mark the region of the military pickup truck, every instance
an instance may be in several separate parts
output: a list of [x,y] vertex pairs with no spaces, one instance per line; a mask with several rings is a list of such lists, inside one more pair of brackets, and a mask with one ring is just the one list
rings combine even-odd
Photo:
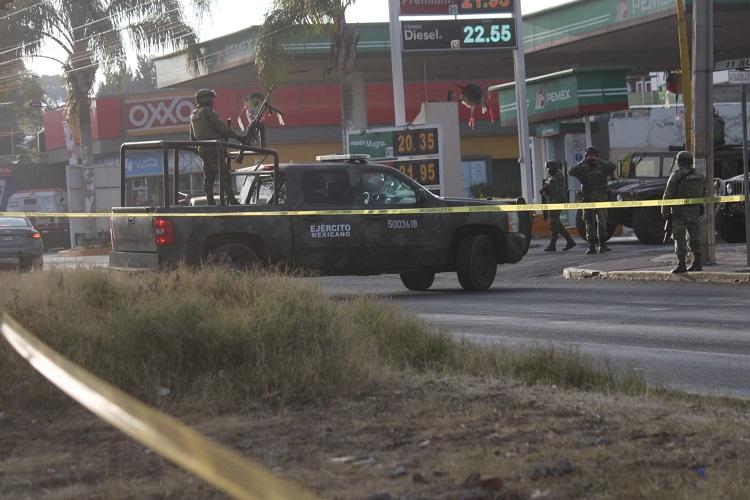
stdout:
[[[273,156],[273,163],[243,169],[238,175],[245,178],[238,195],[239,205],[193,206],[186,200],[171,205],[169,199],[177,199],[179,182],[171,172],[164,172],[164,200],[160,207],[114,207],[110,223],[113,249],[109,263],[116,268],[161,268],[179,264],[219,263],[239,268],[270,265],[309,269],[324,275],[361,275],[398,274],[408,290],[422,291],[430,288],[437,272],[456,272],[461,286],[467,290],[479,291],[488,289],[494,281],[498,264],[519,262],[527,252],[530,240],[531,220],[528,212],[491,212],[452,213],[444,208],[523,203],[522,198],[513,202],[436,197],[411,178],[388,166],[368,163],[365,158],[341,157],[322,158],[316,163],[279,165],[277,152],[232,144],[246,154]],[[194,141],[177,142],[125,143],[121,151],[121,163],[130,151],[163,149],[165,166],[172,154],[178,161],[177,149],[193,149],[198,143]],[[351,213],[357,211],[386,209],[435,209],[435,213]],[[120,204],[125,204],[125,185],[123,181]]]
[[[611,201],[631,201],[661,199],[669,177],[674,168],[674,158],[679,147],[672,151],[632,153],[618,163],[618,178],[608,185]],[[643,208],[624,208],[608,209],[608,222],[609,238],[613,234],[618,224],[631,228],[640,241],[647,244],[663,244],[663,220],[660,207],[645,207]],[[742,148],[734,145],[717,146],[714,151],[714,164],[715,176],[720,179],[731,177],[742,171]],[[575,221],[580,235],[585,235],[585,223],[579,210]]]

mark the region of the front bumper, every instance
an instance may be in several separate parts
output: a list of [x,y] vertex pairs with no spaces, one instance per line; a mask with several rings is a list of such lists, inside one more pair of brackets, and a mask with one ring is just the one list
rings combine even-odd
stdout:
[[510,233],[505,235],[505,248],[504,263],[516,263],[522,260],[527,248],[527,242],[526,238],[523,234],[515,233]]
[[126,269],[160,269],[160,259],[158,253],[152,252],[130,252],[114,251],[109,254],[109,266],[113,268]]

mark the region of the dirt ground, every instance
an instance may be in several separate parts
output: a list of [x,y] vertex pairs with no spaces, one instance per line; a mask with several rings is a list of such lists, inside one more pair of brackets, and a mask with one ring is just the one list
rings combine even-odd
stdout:
[[[531,387],[472,379],[445,378],[437,380],[421,379],[398,382],[378,393],[292,407],[267,405],[240,412],[172,407],[169,413],[278,474],[294,480],[328,499],[383,499],[646,498],[747,498],[750,485],[750,404],[694,398],[631,397],[562,390],[546,386]],[[177,468],[72,403],[57,410],[28,411],[5,404],[0,409],[0,499],[168,498],[183,499],[224,498],[223,494]]]

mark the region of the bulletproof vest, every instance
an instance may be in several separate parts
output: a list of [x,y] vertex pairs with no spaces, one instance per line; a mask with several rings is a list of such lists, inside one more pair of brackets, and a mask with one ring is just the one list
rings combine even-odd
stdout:
[[604,169],[604,166],[601,162],[597,161],[591,163],[585,185],[585,191],[595,193],[602,193],[606,192],[607,186],[607,175]]
[[705,188],[705,177],[694,169],[690,169],[690,172],[684,176],[677,186],[675,196],[677,198],[699,198],[703,197]]
[[216,131],[212,125],[211,114],[215,113],[212,107],[200,106],[194,109],[191,115],[191,127],[196,140],[207,140],[222,139],[222,136]]

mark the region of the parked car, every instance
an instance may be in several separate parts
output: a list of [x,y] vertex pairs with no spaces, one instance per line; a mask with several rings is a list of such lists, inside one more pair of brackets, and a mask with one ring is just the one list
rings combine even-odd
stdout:
[[[7,212],[16,212],[31,213],[36,212],[57,213],[68,212],[67,195],[65,190],[56,188],[28,190],[20,190],[13,193],[9,198]],[[66,218],[59,217],[32,217],[31,221],[36,229],[41,233],[45,244],[48,248],[59,247],[67,248],[70,246],[69,223]]]
[[44,248],[41,233],[35,229],[29,219],[22,217],[0,217],[0,265],[16,267],[23,271],[34,269],[42,269]]

